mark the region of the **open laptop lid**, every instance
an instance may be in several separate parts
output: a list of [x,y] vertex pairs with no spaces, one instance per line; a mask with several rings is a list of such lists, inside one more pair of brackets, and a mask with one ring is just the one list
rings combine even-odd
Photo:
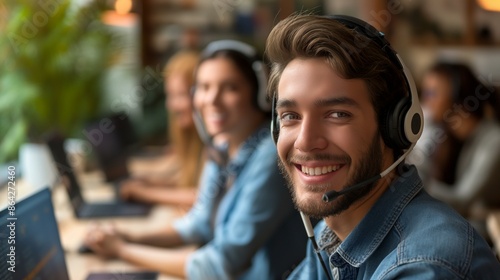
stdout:
[[60,176],[61,181],[67,192],[74,211],[76,216],[78,211],[85,202],[82,195],[80,185],[76,177],[75,172],[73,168],[68,159],[68,156],[64,148],[65,139],[58,135],[53,135],[47,140],[47,144],[52,155],[56,166]]
[[19,201],[14,205],[15,210],[7,208],[0,211],[0,233],[2,241],[0,245],[0,253],[5,261],[0,261],[0,279],[59,279],[64,280],[69,278],[65,260],[51,198],[51,192],[47,187],[21,201]]
[[113,182],[129,177],[129,172],[127,167],[128,149],[138,141],[129,118],[126,114],[119,113],[96,120],[86,125],[84,133],[91,144],[105,177],[107,182]]

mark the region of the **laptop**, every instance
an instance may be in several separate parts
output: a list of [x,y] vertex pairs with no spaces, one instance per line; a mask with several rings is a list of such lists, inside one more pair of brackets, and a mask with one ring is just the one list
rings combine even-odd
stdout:
[[106,182],[117,183],[131,176],[127,167],[128,154],[137,141],[137,137],[129,118],[125,113],[118,113],[94,121],[89,123],[85,126],[84,132],[92,147],[105,178]]
[[118,198],[114,201],[98,203],[92,203],[85,201],[81,191],[81,187],[76,177],[74,170],[68,160],[68,157],[64,148],[64,137],[53,136],[47,140],[47,144],[52,155],[59,173],[62,182],[65,187],[75,214],[79,218],[101,218],[108,217],[131,216],[145,216],[150,212],[151,206],[145,204],[121,201]]
[[[51,197],[51,191],[45,188],[16,203],[13,211],[6,208],[0,211],[0,234],[1,238],[0,253],[7,260],[0,262],[0,279],[10,280],[27,279],[49,279],[68,280],[69,276],[65,260],[64,252],[61,244],[58,227],[55,217]],[[139,279],[152,280],[157,279],[159,273],[148,271],[143,272],[117,273],[90,273],[86,280],[115,279]]]

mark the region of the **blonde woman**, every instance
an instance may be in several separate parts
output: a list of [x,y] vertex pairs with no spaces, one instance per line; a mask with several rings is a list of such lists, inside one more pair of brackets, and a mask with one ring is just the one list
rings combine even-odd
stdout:
[[189,207],[194,203],[196,196],[196,191],[201,171],[204,161],[204,151],[203,144],[196,130],[193,120],[193,109],[191,99],[190,90],[194,82],[194,73],[199,57],[198,53],[191,51],[180,51],[169,60],[164,69],[166,102],[166,107],[168,112],[170,148],[164,161],[163,159],[161,176],[154,175],[130,180],[123,183],[120,190],[122,198],[149,203],[154,203],[174,205]]

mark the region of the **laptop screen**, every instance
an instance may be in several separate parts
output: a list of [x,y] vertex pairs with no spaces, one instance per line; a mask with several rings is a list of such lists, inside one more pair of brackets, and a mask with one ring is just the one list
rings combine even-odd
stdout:
[[60,176],[60,179],[66,189],[72,205],[75,212],[79,209],[84,202],[79,183],[76,177],[75,172],[70,163],[66,152],[64,149],[64,143],[65,139],[57,135],[54,135],[47,140],[47,144],[52,155]]
[[128,117],[123,114],[117,114],[92,122],[86,125],[85,129],[85,133],[93,149],[98,160],[107,182],[111,182],[123,179],[129,176],[129,172],[127,166],[128,149],[136,142],[136,137],[131,123]]
[[15,209],[11,207],[4,209],[0,212],[0,255],[2,256],[0,264],[0,279],[6,280],[13,279],[69,279],[63,251],[60,240],[58,228],[54,214],[50,190],[46,188],[19,202],[14,205]]

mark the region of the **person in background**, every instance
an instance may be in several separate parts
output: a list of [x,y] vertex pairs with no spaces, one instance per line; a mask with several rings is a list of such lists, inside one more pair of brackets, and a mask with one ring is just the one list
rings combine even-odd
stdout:
[[190,91],[194,83],[194,72],[200,55],[194,51],[180,51],[169,60],[164,69],[166,102],[167,113],[168,111],[169,147],[167,154],[160,159],[154,162],[156,173],[150,172],[146,175],[140,175],[136,178],[123,182],[120,188],[120,192],[123,199],[152,203],[175,205],[190,207],[196,199],[197,188],[205,158],[204,146],[196,129],[193,118],[192,100]]
[[[437,147],[427,163],[432,170],[445,170],[441,176],[433,174],[425,187],[431,195],[449,204],[470,221],[486,237],[485,221],[488,210],[500,208],[500,127],[495,110],[496,98],[496,93],[493,89],[482,84],[467,65],[458,63],[439,62],[430,68],[426,73],[423,80],[423,104],[433,125],[442,131],[444,136],[442,143],[438,143]],[[446,173],[454,175],[451,182],[444,180]],[[460,142],[461,148],[457,149],[452,143]]]
[[[193,279],[281,279],[304,258],[307,239],[298,213],[294,207],[284,179],[278,170],[276,152],[269,130],[270,106],[265,98],[266,76],[264,64],[258,60],[254,48],[238,41],[225,40],[213,42],[207,46],[203,53],[196,72],[196,87],[194,91],[194,105],[201,136],[214,155],[216,150],[219,156],[210,156],[204,167],[198,198],[188,214],[161,230],[133,235],[111,227],[99,227],[90,231],[86,239],[86,244],[102,257],[119,258],[166,274]],[[199,246],[195,251],[176,247],[193,243]]]
[[[287,178],[296,206],[304,215],[322,219],[314,229],[318,242],[312,235],[305,260],[290,274],[290,279],[496,279],[500,273],[500,265],[489,246],[467,221],[446,204],[433,198],[424,190],[416,168],[402,163],[419,138],[422,131],[422,114],[415,85],[410,73],[382,33],[360,19],[344,16],[293,15],[281,21],[273,28],[266,42],[266,53],[272,66],[268,91],[272,96],[276,114],[271,125],[277,146],[280,166]],[[308,233],[314,231],[305,222]]]

